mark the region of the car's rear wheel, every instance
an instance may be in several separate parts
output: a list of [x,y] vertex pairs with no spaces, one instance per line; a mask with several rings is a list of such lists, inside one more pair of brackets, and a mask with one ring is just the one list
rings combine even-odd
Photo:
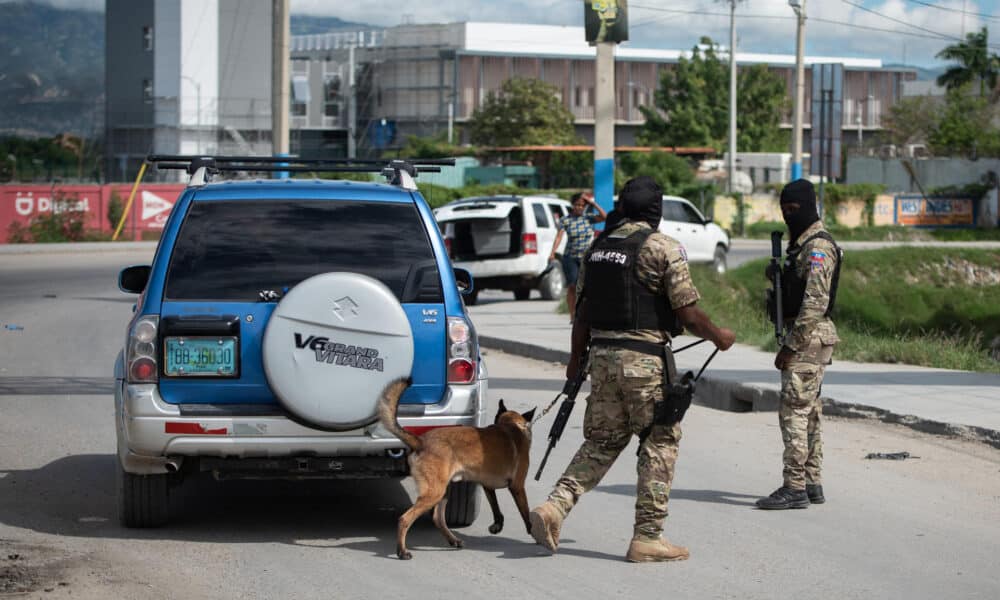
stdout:
[[514,290],[514,296],[516,300],[528,300],[531,292],[531,288],[527,287],[521,287]]
[[549,270],[542,279],[538,288],[543,299],[548,300],[557,300],[562,297],[565,287],[565,278],[561,268],[557,265]]
[[713,268],[717,273],[722,274],[726,273],[727,269],[727,251],[721,244],[716,246],[713,257]]
[[129,528],[150,528],[164,526],[169,520],[170,474],[138,475],[126,472],[118,463],[118,511],[120,524]]
[[480,491],[478,483],[462,481],[451,483],[448,488],[446,510],[446,521],[449,527],[462,527],[471,525],[478,516]]

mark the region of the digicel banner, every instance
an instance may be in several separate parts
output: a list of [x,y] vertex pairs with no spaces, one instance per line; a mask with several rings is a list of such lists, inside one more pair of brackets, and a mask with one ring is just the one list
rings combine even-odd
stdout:
[[[79,211],[85,214],[85,228],[90,231],[113,232],[115,224],[110,223],[107,216],[107,209],[113,193],[117,194],[124,208],[131,190],[131,184],[110,184],[106,185],[0,185],[0,243],[7,243],[12,223],[28,226],[33,218],[52,212]],[[119,238],[141,240],[143,231],[161,231],[176,200],[185,188],[184,184],[141,184]]]

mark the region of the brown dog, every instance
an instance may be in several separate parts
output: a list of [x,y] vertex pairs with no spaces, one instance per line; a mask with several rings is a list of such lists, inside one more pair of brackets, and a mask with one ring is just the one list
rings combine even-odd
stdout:
[[384,389],[380,398],[378,414],[381,424],[409,447],[408,463],[418,491],[418,497],[413,506],[399,518],[397,534],[397,556],[404,561],[413,557],[406,547],[406,535],[413,522],[434,506],[433,521],[451,546],[461,548],[464,544],[448,528],[445,521],[446,492],[450,482],[462,480],[478,482],[483,486],[495,520],[488,530],[495,535],[502,530],[504,519],[498,507],[495,489],[509,487],[527,530],[530,534],[529,510],[524,486],[528,470],[531,435],[530,427],[534,409],[523,414],[506,410],[501,399],[494,425],[483,428],[458,426],[433,429],[418,437],[399,426],[396,415],[399,399],[411,382],[407,379],[396,379]]

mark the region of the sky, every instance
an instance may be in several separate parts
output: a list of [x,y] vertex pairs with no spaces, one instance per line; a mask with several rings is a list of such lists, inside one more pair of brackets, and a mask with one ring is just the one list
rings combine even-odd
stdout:
[[[808,55],[881,58],[884,62],[933,67],[944,65],[934,56],[947,45],[984,26],[996,31],[990,37],[994,52],[1000,53],[1000,0],[803,0],[806,4],[806,51]],[[413,0],[356,0],[347,3],[328,0],[291,0],[292,13],[340,17],[345,20],[389,27],[404,22],[420,23],[482,21],[582,26],[583,12],[580,0]],[[689,49],[704,35],[728,46],[729,32],[729,0],[629,0],[630,47]],[[795,19],[787,0],[739,0],[736,12],[739,51],[795,54]],[[103,10],[104,0],[42,0],[56,6]]]

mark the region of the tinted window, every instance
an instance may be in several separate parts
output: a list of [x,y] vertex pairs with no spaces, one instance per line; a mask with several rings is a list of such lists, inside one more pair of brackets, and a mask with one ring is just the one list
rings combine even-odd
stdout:
[[535,203],[531,203],[537,226],[540,228],[551,228],[551,226],[547,211],[544,205]]
[[691,205],[684,203],[677,203],[681,208],[683,212],[684,216],[684,220],[691,223],[702,224],[703,220],[701,216],[699,216],[695,210]]
[[382,281],[404,302],[442,302],[440,280],[434,255],[417,210],[414,205],[365,202],[284,201],[214,201],[193,203],[178,235],[168,272],[165,294],[167,298],[256,301],[261,290],[282,291],[313,275],[334,271],[361,273]]
[[663,200],[663,207],[662,218],[669,221],[674,221],[685,222],[687,219],[679,203],[671,200]]

